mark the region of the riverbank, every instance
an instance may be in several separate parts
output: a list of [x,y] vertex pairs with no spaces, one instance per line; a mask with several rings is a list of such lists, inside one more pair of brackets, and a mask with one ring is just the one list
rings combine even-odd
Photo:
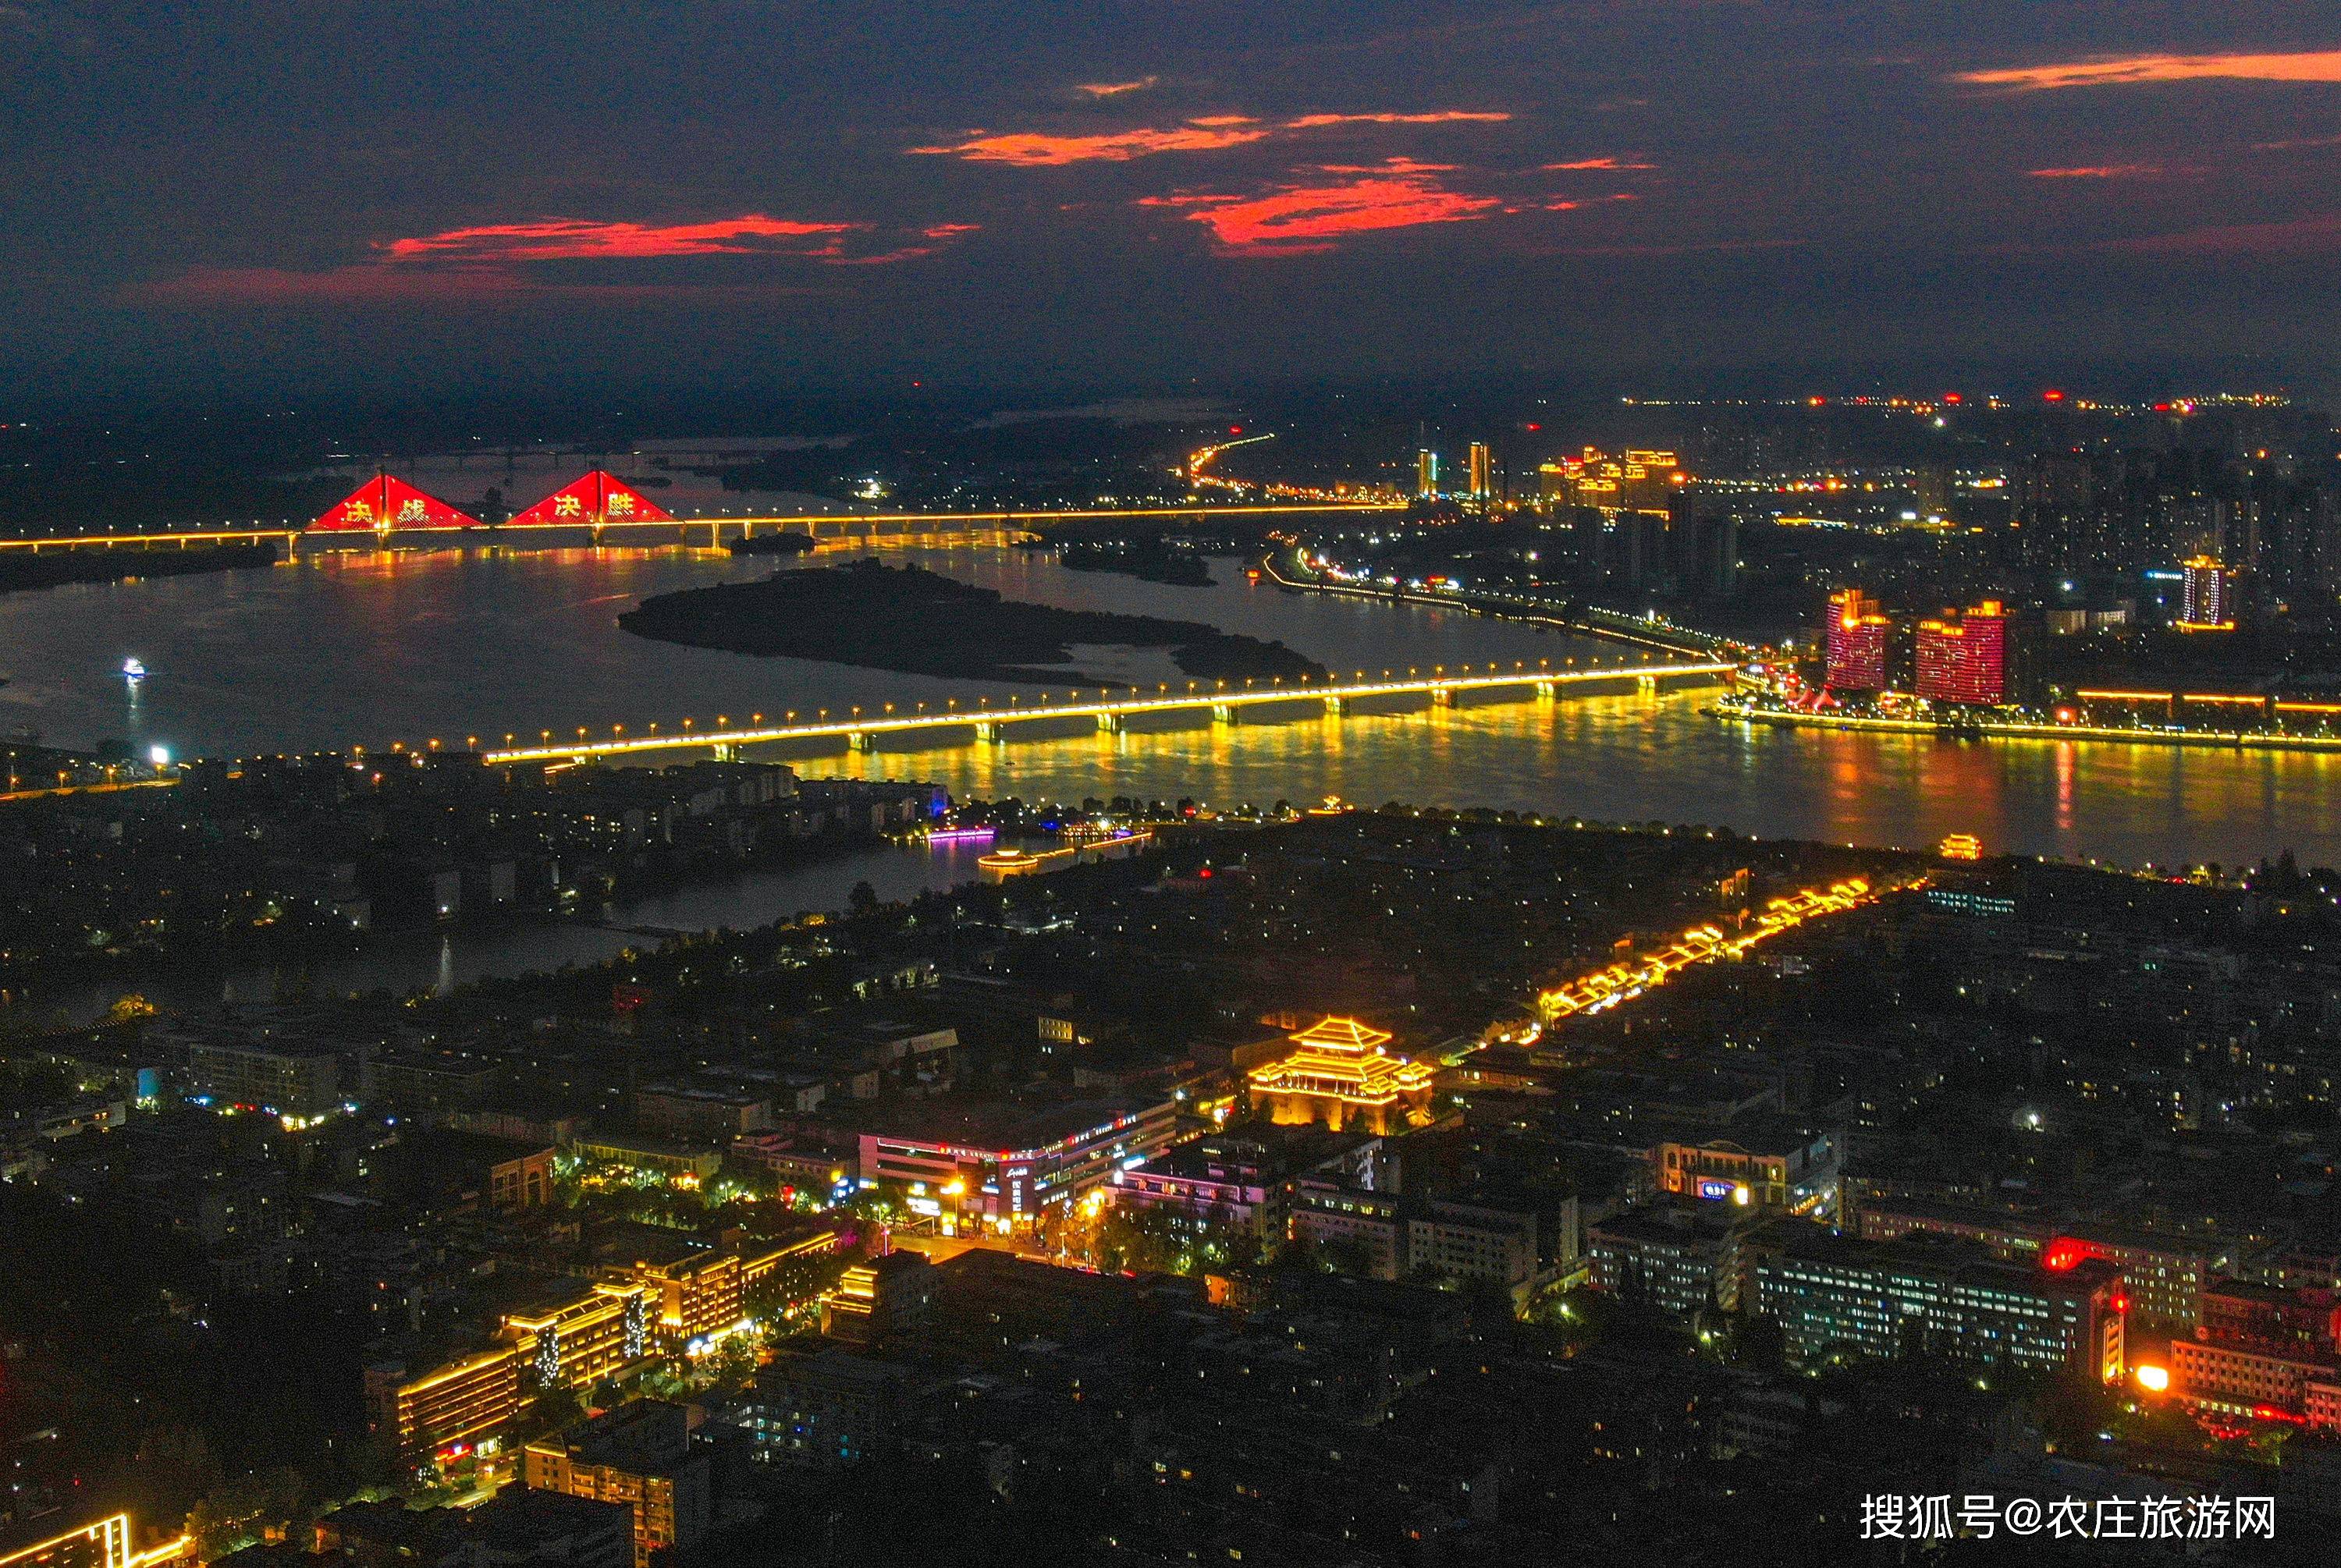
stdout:
[[75,584],[93,584],[250,569],[273,565],[282,558],[278,545],[271,540],[244,543],[200,546],[180,550],[152,548],[95,548],[50,551],[45,554],[21,549],[0,554],[0,592],[27,591]]
[[1076,645],[1166,649],[1182,673],[1202,680],[1325,680],[1327,669],[1283,644],[1230,633],[1199,622],[1100,611],[1069,610],[1016,600],[916,566],[892,567],[865,559],[848,566],[782,571],[762,581],[716,585],[652,596],[617,618],[622,629],[643,638],[752,655],[828,661],[914,674],[961,679],[1102,687],[1125,684],[1071,669]]
[[1728,640],[1613,611],[1591,610],[1586,618],[1570,617],[1565,605],[1551,604],[1527,595],[1361,585],[1331,581],[1300,565],[1297,551],[1287,551],[1281,565],[1274,553],[1261,558],[1257,570],[1279,588],[1296,593],[1311,593],[1392,604],[1411,604],[1459,610],[1469,614],[1561,630],[1590,639],[1629,644],[1688,658],[1705,659],[1738,656]]
[[2341,735],[2304,735],[2268,731],[2202,731],[2074,723],[1960,719],[1955,721],[1805,712],[1763,708],[1741,699],[1725,698],[1708,710],[1714,717],[1785,729],[1808,729],[1937,736],[1947,739],[2027,739],[2106,740],[2135,745],[2253,750],[2341,752]]

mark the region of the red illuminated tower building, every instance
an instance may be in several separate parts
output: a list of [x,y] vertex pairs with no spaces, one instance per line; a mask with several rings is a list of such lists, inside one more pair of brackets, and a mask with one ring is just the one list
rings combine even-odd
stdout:
[[1831,596],[1825,647],[1825,683],[1837,690],[1880,691],[1888,685],[1888,659],[1891,623],[1879,610],[1877,602],[1856,590],[1848,589]]
[[2000,601],[1988,600],[1956,618],[1921,621],[1916,633],[1916,691],[1928,701],[1996,706],[2007,701],[2007,618]]

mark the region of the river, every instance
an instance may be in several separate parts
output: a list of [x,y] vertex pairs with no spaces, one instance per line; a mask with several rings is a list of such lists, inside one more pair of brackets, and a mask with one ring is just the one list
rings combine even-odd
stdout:
[[[1746,833],[1911,846],[1971,831],[1992,849],[2163,866],[2246,862],[2292,848],[2305,863],[2341,863],[2341,758],[2043,740],[1987,742],[1744,726],[1707,718],[1708,690],[1529,701],[1477,701],[1328,719],[1307,711],[1230,727],[1167,719],[1110,734],[1021,729],[1003,746],[975,746],[955,734],[899,740],[872,753],[779,753],[803,771],[938,779],[959,795],[1059,801],[1119,795],[1229,802],[1320,798],[1505,808],[1597,819],[1728,824]],[[185,755],[557,733],[733,714],[971,700],[987,685],[673,647],[621,633],[613,617],[646,593],[770,571],[772,564],[698,549],[329,555],[261,571],[0,595],[0,728],[29,724],[62,744],[115,737]],[[1064,569],[1027,551],[973,545],[895,552],[1010,595],[1063,606],[1180,617],[1287,642],[1339,670],[1585,657],[1590,649],[1566,637],[1433,608],[1296,596],[1252,584],[1223,561],[1217,588],[1186,589]],[[891,849],[646,899],[612,913],[614,927],[671,928],[751,925],[802,908],[835,907],[857,879],[892,896],[967,878],[971,869],[943,853]],[[424,941],[317,976],[321,985],[413,987],[600,958],[641,937],[571,926]],[[1082,649],[1081,666],[1150,681],[1174,674],[1159,654]],[[154,672],[134,690],[114,673],[133,655]]]

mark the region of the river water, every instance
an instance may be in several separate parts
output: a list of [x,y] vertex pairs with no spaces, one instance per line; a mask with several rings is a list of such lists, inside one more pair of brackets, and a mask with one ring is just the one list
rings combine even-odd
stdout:
[[[1470,701],[1329,720],[1298,706],[1282,719],[1226,726],[1166,719],[1112,735],[1029,727],[1003,746],[973,746],[959,732],[897,740],[873,753],[779,752],[802,772],[939,779],[959,795],[1062,801],[1121,794],[1222,803],[1320,798],[1507,808],[1596,819],[1724,824],[1758,835],[1910,846],[1971,831],[1991,848],[2133,864],[2239,863],[2293,848],[2305,863],[2341,863],[2341,758],[2040,740],[1949,741],[1931,737],[1761,729],[1706,718],[1709,690],[1529,701]],[[702,550],[333,554],[267,570],[0,596],[0,729],[31,725],[61,744],[115,737],[183,755],[539,735],[782,711],[971,700],[988,685],[673,647],[622,633],[613,617],[645,593],[768,572],[772,565]],[[1579,658],[1598,650],[1565,637],[1438,609],[1294,596],[1249,583],[1227,562],[1214,589],[1186,589],[1066,570],[1031,553],[973,545],[892,552],[1011,596],[1067,606],[1187,618],[1288,643],[1339,670]],[[690,929],[755,924],[798,909],[836,907],[857,879],[892,896],[968,878],[971,868],[943,851],[887,849],[649,899],[613,912],[615,927]],[[332,968],[320,986],[423,986],[603,957],[639,937],[586,927],[418,941],[413,950]],[[1175,673],[1159,654],[1083,649],[1081,668],[1150,682]],[[134,690],[115,672],[134,655],[154,672]]]

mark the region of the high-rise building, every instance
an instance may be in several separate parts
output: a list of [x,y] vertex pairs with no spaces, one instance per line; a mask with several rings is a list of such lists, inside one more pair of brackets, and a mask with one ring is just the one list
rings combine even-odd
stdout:
[[1888,660],[1892,621],[1880,611],[1877,602],[1854,588],[1831,595],[1825,646],[1825,685],[1837,690],[1879,691],[1888,688]]
[[1473,442],[1469,446],[1469,474],[1470,493],[1476,499],[1486,501],[1493,494],[1491,451],[1488,442]]
[[1418,450],[1416,493],[1419,499],[1427,500],[1435,499],[1438,494],[1438,460],[1436,452],[1428,448],[1422,448]]
[[1668,512],[1676,491],[1690,480],[1672,451],[1631,449],[1614,458],[1589,445],[1579,459],[1564,458],[1539,465],[1540,487],[1546,500],[1566,505],[1594,507],[1612,516],[1624,511]]
[[1997,706],[2007,700],[2007,620],[2000,600],[1987,600],[1955,619],[1930,620],[1920,622],[1916,636],[1916,694],[1928,701]]
[[2186,561],[2183,570],[2181,613],[2177,623],[2180,630],[2193,631],[2232,630],[2236,624],[2232,580],[2223,562],[2212,557],[2197,556]]

